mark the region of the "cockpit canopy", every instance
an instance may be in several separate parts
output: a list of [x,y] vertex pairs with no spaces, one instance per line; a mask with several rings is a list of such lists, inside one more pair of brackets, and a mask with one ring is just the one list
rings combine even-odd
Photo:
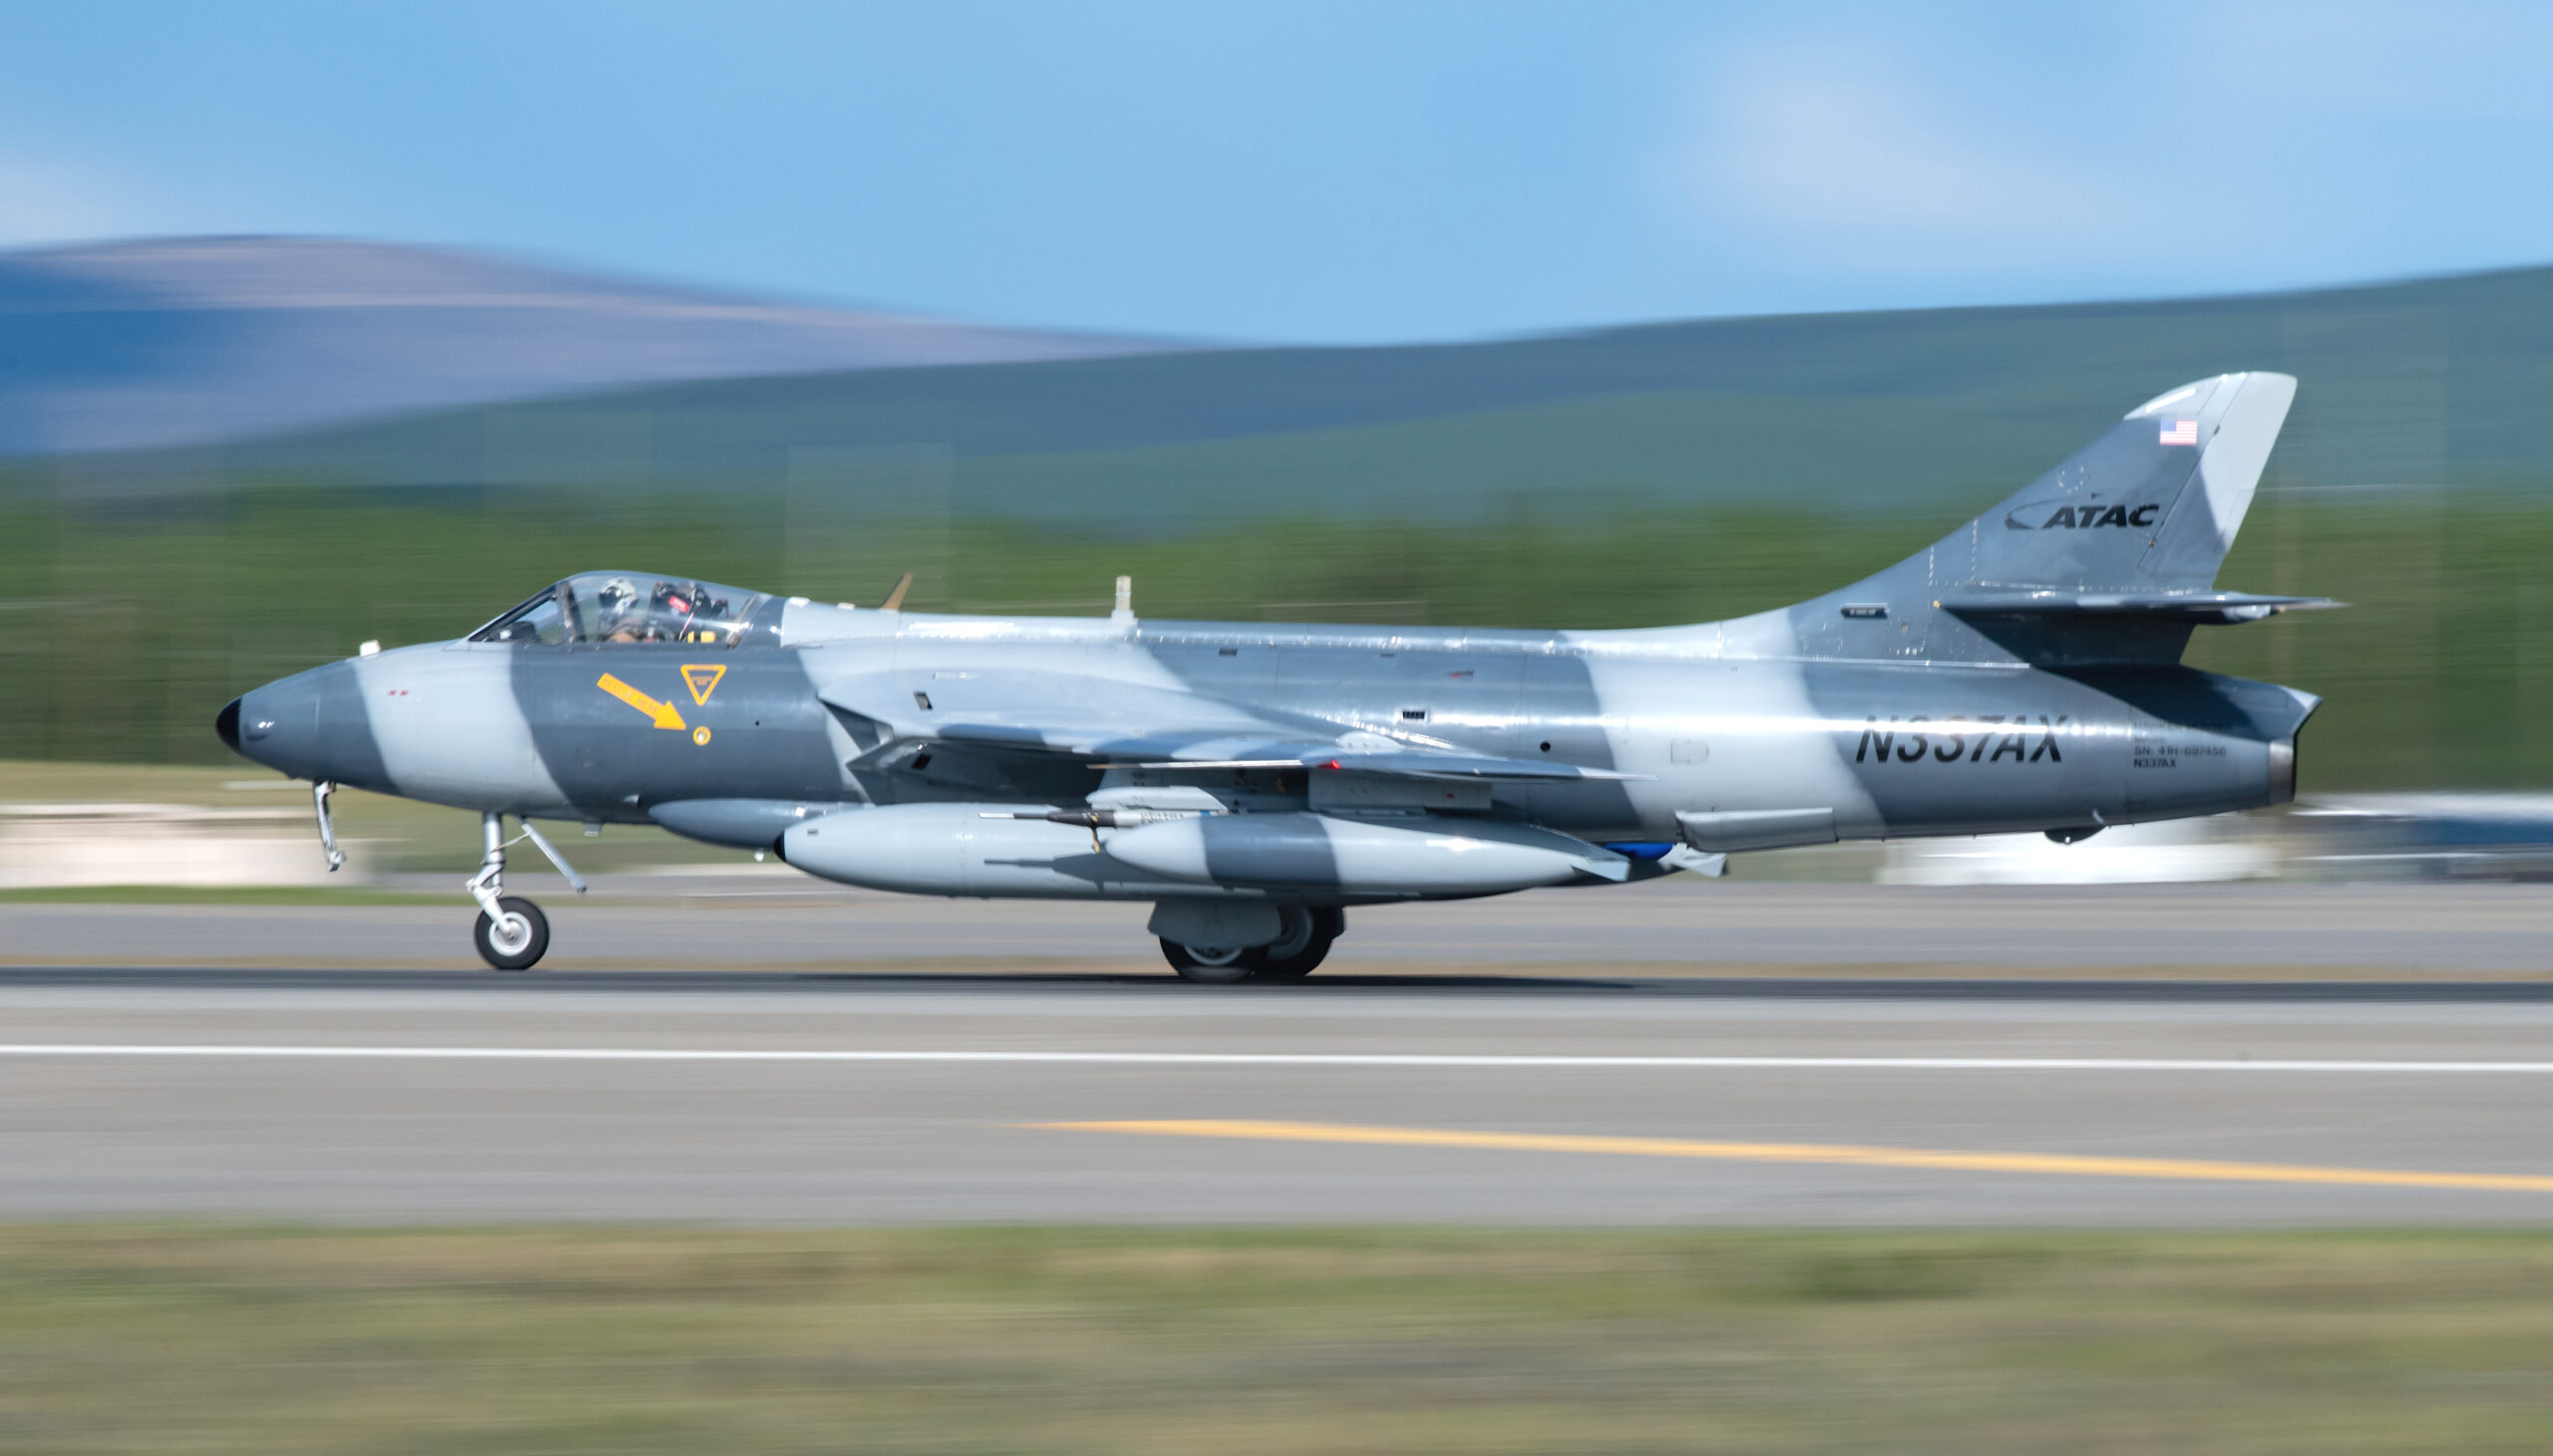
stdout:
[[599,571],[576,575],[555,583],[471,635],[471,641],[603,646],[651,643],[679,643],[725,647],[777,643],[779,612],[772,596],[693,579],[637,572]]

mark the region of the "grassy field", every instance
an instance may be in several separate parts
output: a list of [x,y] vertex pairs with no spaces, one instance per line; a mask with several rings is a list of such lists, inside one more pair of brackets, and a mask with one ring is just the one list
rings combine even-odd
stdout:
[[268,886],[208,887],[127,885],[115,886],[49,887],[0,891],[0,904],[139,905],[287,907],[450,905],[455,897],[359,888]]
[[643,1228],[452,1232],[21,1225],[0,1231],[0,1449],[51,1452],[2536,1452],[2553,1442],[2553,1235],[2163,1235],[1160,1231],[706,1232]]
[[[255,825],[260,833],[310,837],[313,857],[319,853],[307,786],[225,754],[226,763],[173,765],[0,759],[0,805],[107,803],[191,806],[216,810],[285,809],[297,811],[295,823]],[[481,853],[477,816],[462,811],[348,789],[331,799],[332,816],[343,840],[368,846],[364,865],[384,873],[427,872],[466,876],[477,866]],[[0,901],[215,904],[393,904],[404,899],[333,885],[303,889],[267,888],[182,891],[161,887],[111,887],[0,892]],[[612,826],[598,839],[584,839],[569,828],[558,843],[578,871],[603,872],[742,860],[744,854],[685,840],[650,826]],[[526,847],[515,853],[538,864],[537,852]]]

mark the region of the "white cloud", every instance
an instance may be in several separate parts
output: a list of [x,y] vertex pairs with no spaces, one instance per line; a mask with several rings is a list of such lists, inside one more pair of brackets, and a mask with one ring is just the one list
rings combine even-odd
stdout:
[[140,219],[119,184],[104,173],[53,160],[0,150],[0,246],[12,247],[83,240],[138,231]]
[[1746,243],[1808,263],[1848,262],[1880,272],[2008,271],[2062,255],[2070,264],[2119,254],[2154,217],[2155,177],[2166,159],[2148,157],[2141,168],[2063,151],[2029,132],[1968,113],[1942,77],[1922,77],[1906,55],[1789,43],[1722,52],[1703,68],[1690,107],[1688,130],[1665,170],[1676,207],[1723,242]]
[[1651,174],[1696,250],[1734,275],[1837,284],[1854,297],[2014,297],[2255,287],[2513,262],[2544,255],[2553,210],[2527,182],[2529,159],[2553,143],[2553,92],[2534,77],[2553,38],[2553,7],[2438,0],[2154,0],[2132,7],[1981,7],[1961,12],[1846,2],[1793,8],[1711,34],[1687,74],[1677,130]]
[[2211,111],[2296,120],[2345,113],[2425,124],[2475,122],[2540,123],[2553,118],[2553,94],[2539,82],[2543,54],[2553,39],[2553,15],[2540,6],[2479,3],[2474,0],[2253,0],[2207,7],[2201,30],[2207,42],[2186,52],[2194,90]]

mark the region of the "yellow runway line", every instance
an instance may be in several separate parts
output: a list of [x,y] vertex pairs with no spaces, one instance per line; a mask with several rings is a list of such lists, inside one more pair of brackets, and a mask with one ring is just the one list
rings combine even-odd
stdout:
[[1908,1149],[1843,1145],[1725,1142],[1643,1137],[1521,1133],[1234,1120],[1149,1120],[1029,1124],[1042,1129],[1180,1137],[1378,1146],[1589,1154],[1953,1171],[2283,1184],[2553,1193],[2553,1176],[2407,1171],[2165,1159]]

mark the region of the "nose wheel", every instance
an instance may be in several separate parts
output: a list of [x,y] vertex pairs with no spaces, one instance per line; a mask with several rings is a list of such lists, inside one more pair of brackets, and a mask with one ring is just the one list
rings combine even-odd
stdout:
[[[485,853],[480,871],[464,886],[482,910],[474,927],[474,943],[484,961],[500,971],[524,971],[538,962],[548,948],[550,933],[546,914],[529,899],[504,895],[503,879],[509,842],[504,835],[502,814],[486,813],[482,815]],[[581,895],[587,887],[528,819],[523,821],[523,838],[532,841]]]
[[484,910],[477,918],[473,933],[479,953],[492,967],[504,971],[524,971],[540,960],[547,948],[550,934],[546,915],[533,901],[518,897],[500,897],[495,917]]

